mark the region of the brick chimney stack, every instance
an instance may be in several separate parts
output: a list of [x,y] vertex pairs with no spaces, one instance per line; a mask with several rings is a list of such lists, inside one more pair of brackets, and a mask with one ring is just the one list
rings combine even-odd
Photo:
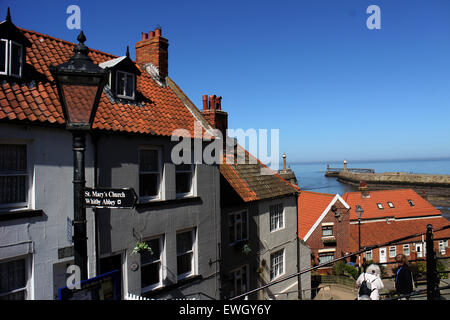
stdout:
[[364,198],[370,198],[370,194],[368,188],[367,183],[363,181],[361,181],[360,184],[359,188],[358,188],[361,193],[361,197]]
[[162,36],[162,32],[161,28],[156,28],[155,30],[148,33],[142,33],[142,40],[136,43],[135,47],[136,49],[136,61],[140,66],[144,66],[146,64],[150,62],[159,70],[159,75],[161,80],[164,80],[168,75],[168,40]]
[[222,97],[214,95],[203,95],[202,99],[203,103],[203,108],[202,113],[204,117],[210,124],[213,128],[221,131],[224,138],[226,137],[226,131],[228,128],[228,114],[222,110],[221,103]]

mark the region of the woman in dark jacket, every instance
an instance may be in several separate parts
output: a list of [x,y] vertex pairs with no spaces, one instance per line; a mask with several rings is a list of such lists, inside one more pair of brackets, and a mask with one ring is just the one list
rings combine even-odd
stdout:
[[404,254],[399,254],[395,257],[398,267],[397,273],[395,279],[395,287],[398,294],[401,295],[408,294],[413,292],[413,287],[412,274],[408,265],[407,264],[407,260]]

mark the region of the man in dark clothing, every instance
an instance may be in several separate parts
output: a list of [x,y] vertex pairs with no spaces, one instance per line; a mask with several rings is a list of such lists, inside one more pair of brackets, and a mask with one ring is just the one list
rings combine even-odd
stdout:
[[407,261],[405,255],[399,254],[395,257],[397,264],[398,268],[395,279],[395,287],[398,294],[401,295],[408,294],[413,292],[413,287],[412,274],[408,265],[407,266]]

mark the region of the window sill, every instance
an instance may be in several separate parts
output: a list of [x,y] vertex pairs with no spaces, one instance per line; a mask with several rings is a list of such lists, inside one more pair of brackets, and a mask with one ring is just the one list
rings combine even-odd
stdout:
[[154,297],[160,294],[164,294],[176,289],[177,288],[190,283],[200,280],[204,278],[200,275],[192,275],[192,276],[182,279],[178,280],[177,283],[172,284],[165,286],[160,287],[144,293],[143,291],[142,295],[143,297],[150,298]]
[[283,273],[276,276],[269,281],[271,282],[275,281],[279,279],[283,276],[285,275],[284,271]]
[[270,230],[270,233],[274,233],[278,231],[284,230],[285,229],[284,225],[283,227],[281,227]]
[[237,240],[231,243],[229,243],[229,246],[232,247],[243,249],[241,248],[246,244],[248,244],[249,240],[246,238],[244,239]]
[[190,204],[199,202],[200,203],[202,202],[201,198],[197,196],[191,196],[187,197],[179,198],[167,200],[154,200],[146,202],[138,203],[135,207],[138,212],[143,211],[146,209],[156,208],[161,207],[167,206],[171,206],[183,204]]
[[45,215],[44,214],[43,210],[25,209],[21,209],[23,210],[5,211],[0,211],[0,221],[5,221],[21,219],[33,217],[37,217]]

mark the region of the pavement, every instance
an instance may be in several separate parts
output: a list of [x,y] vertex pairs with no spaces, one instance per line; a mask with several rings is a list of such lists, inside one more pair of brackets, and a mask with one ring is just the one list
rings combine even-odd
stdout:
[[323,284],[319,286],[319,290],[314,300],[355,300],[357,297],[357,292],[356,288],[351,289],[351,287],[339,284]]
[[[319,290],[314,300],[353,300],[357,299],[357,289],[349,286],[338,284],[322,284],[319,286]],[[394,290],[394,281],[391,279],[384,279],[383,283],[385,287],[381,290],[380,294],[387,293],[390,291]],[[444,299],[450,299],[450,289],[445,289],[440,292]],[[412,300],[426,300],[426,294],[422,294],[422,295],[411,297]],[[440,287],[447,286],[450,284],[450,280],[444,279],[446,280],[441,280]],[[426,285],[420,285],[414,290],[426,289]]]

